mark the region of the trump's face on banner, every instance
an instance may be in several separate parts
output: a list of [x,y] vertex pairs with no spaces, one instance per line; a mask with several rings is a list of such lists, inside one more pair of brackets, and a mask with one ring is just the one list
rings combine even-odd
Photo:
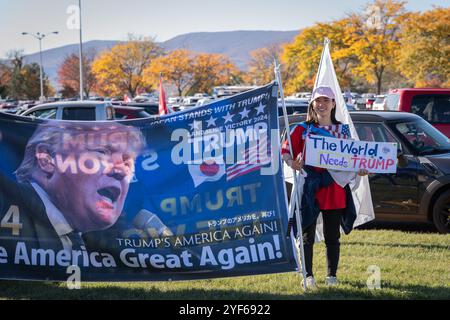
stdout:
[[[26,178],[21,180],[35,181],[45,190],[52,202],[61,212],[69,224],[76,230],[82,232],[105,229],[116,222],[122,211],[129,188],[130,182],[134,174],[134,166],[135,160],[142,146],[142,137],[138,129],[114,123],[90,124],[81,124],[48,126],[38,129],[29,142],[26,152],[34,152],[34,168]],[[21,178],[19,169],[17,177]]]

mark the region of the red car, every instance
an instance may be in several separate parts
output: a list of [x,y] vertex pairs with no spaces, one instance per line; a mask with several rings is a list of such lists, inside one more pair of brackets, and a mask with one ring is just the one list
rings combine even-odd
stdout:
[[407,88],[403,89],[395,89],[390,91],[386,99],[386,105],[388,110],[411,112],[420,116],[429,122],[448,137],[450,137],[450,88]]

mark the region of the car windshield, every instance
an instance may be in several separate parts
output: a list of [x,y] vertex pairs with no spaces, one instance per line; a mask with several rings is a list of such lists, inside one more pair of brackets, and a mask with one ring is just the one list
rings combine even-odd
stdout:
[[403,137],[416,152],[421,155],[426,155],[443,153],[450,152],[450,142],[448,138],[425,120],[421,119],[416,121],[400,123],[395,124],[395,128],[400,132]]

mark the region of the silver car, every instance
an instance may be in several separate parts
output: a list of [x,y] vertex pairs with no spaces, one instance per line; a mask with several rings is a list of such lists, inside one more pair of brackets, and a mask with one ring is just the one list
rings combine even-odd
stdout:
[[111,103],[102,101],[72,101],[70,102],[55,102],[38,105],[27,110],[20,114],[22,116],[26,116],[44,119],[71,120],[89,121],[102,120],[114,120],[114,108]]

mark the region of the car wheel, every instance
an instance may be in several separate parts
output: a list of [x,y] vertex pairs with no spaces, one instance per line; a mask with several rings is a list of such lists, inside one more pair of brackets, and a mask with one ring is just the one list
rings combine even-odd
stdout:
[[434,224],[440,233],[450,233],[450,189],[439,196],[437,200],[434,205],[433,212],[433,220]]

